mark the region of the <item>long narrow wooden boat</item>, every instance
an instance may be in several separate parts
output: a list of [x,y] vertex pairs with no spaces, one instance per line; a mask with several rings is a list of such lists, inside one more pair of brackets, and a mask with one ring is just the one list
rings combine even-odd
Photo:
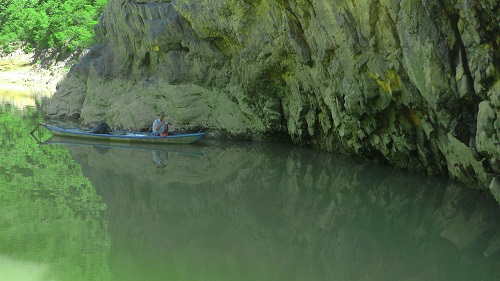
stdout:
[[77,128],[65,128],[53,126],[45,124],[41,124],[43,127],[52,132],[52,134],[57,136],[93,140],[97,140],[113,142],[127,142],[142,143],[165,144],[182,144],[195,142],[204,136],[204,133],[182,134],[178,134],[166,136],[156,136],[148,132],[113,131],[107,134],[100,134],[82,130]]

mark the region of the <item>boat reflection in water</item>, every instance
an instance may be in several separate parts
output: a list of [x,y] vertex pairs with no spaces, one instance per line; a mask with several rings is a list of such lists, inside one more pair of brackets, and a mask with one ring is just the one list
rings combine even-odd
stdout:
[[493,280],[500,275],[500,219],[498,205],[476,192],[444,179],[415,175],[319,151],[282,144],[234,143],[230,142],[167,146],[153,148],[65,143],[59,140],[81,167],[85,176],[89,178],[109,209],[109,233],[111,240],[110,268],[116,280],[391,280]]

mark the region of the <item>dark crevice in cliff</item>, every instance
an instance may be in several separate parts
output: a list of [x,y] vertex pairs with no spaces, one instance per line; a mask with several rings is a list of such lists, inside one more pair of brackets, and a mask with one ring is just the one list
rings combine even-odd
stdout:
[[[458,29],[459,14],[447,14],[453,30],[456,42],[454,47],[455,53],[459,49],[460,57],[462,61],[462,65],[467,81],[468,90],[473,96],[477,97],[473,86],[474,80],[470,70],[468,64],[467,52],[463,42],[462,41],[460,33]],[[451,65],[453,71],[455,71],[456,66]],[[452,62],[454,60],[449,60]]]
[[438,2],[447,18],[451,27],[455,41],[453,48],[449,53],[449,58],[450,68],[453,74],[456,75],[456,70],[460,63],[463,70],[466,81],[467,91],[467,96],[461,99],[457,106],[454,110],[457,117],[451,122],[451,132],[458,140],[468,146],[472,145],[470,140],[474,138],[476,131],[478,107],[480,102],[480,98],[475,91],[474,86],[474,79],[469,67],[466,48],[462,40],[458,25],[460,17],[457,13],[446,8],[446,4],[441,0],[438,1]]
[[150,52],[146,52],[143,62],[143,66],[148,67],[152,64],[151,63]]
[[461,49],[459,45],[460,44],[455,43],[449,53],[449,58],[451,75],[454,77],[456,76],[457,68],[459,66],[461,57],[460,53]]
[[287,2],[285,8],[289,15],[288,18],[288,22],[290,30],[290,38],[294,41],[298,58],[302,64],[312,67],[313,63],[311,56],[311,52],[310,47],[305,38],[305,32],[297,14],[292,10]]

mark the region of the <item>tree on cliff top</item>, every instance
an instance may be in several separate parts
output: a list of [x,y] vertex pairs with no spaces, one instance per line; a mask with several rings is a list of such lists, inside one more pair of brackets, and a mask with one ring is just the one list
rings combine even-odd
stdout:
[[66,1],[54,0],[0,0],[0,49],[8,52],[10,43],[23,42],[29,51],[31,49],[42,50],[54,47],[66,52],[72,52],[80,50],[95,44],[95,37],[93,33],[94,24],[97,24],[97,20],[108,0],[70,0]]

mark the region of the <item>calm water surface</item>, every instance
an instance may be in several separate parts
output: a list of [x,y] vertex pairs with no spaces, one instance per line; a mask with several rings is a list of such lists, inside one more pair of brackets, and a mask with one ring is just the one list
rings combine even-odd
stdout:
[[319,151],[282,144],[263,144],[205,141],[200,144],[158,147],[112,147],[107,144],[77,143],[64,139],[51,138],[50,133],[40,130],[34,134],[45,144],[38,144],[28,133],[41,118],[36,110],[20,110],[4,106],[0,111],[0,280],[233,280],[283,281],[304,280],[497,280],[500,275],[500,214],[498,204],[479,193],[447,180],[410,174]]

